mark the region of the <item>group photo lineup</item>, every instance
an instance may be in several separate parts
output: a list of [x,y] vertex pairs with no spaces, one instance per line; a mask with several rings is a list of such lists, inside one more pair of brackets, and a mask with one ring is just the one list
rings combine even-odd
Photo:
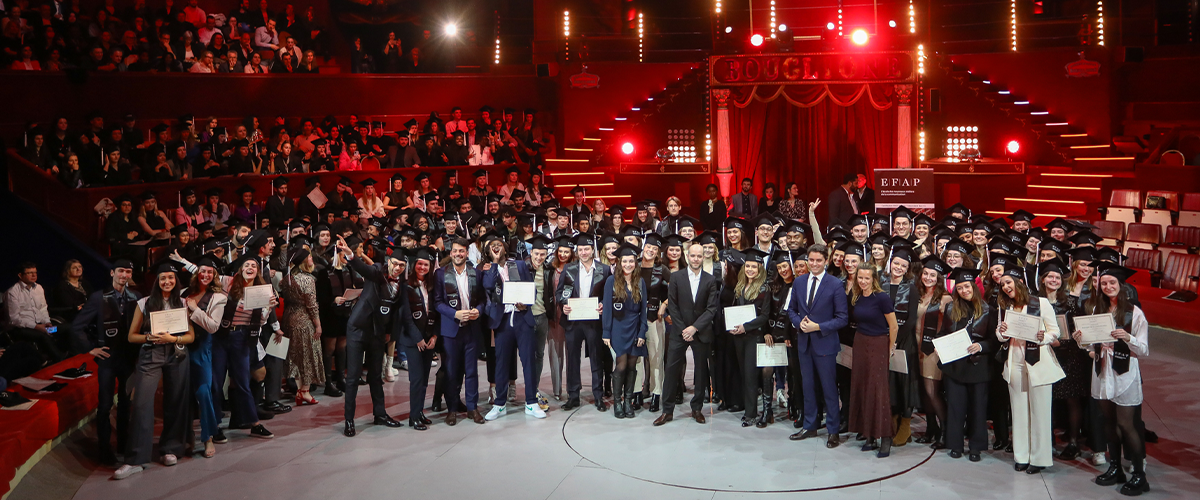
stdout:
[[0,210],[8,242],[0,248],[0,478],[0,500],[97,500],[356,497],[554,499],[1042,499],[1195,498],[1200,483],[1200,139],[1200,3],[1186,0],[464,0],[429,3],[358,0],[0,0],[0,92],[10,97],[0,118]]

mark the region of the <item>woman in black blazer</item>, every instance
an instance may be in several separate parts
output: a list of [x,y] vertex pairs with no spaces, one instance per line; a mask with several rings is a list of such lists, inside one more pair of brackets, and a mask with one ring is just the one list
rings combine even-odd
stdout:
[[[761,429],[774,422],[772,399],[774,384],[774,367],[770,366],[759,368],[757,364],[757,347],[760,342],[770,346],[787,339],[781,338],[776,339],[767,327],[767,320],[770,313],[771,294],[766,282],[766,271],[763,265],[768,255],[755,247],[745,251],[745,263],[741,266],[735,286],[731,289],[727,288],[722,294],[722,306],[727,307],[754,305],[756,316],[752,321],[737,325],[725,324],[728,331],[732,336],[736,359],[740,365],[742,377],[742,394],[745,410],[741,423],[742,427],[756,426]],[[762,409],[755,408],[759,387],[762,391]]]
[[965,329],[974,343],[967,349],[972,355],[947,363],[939,363],[948,402],[946,436],[951,458],[961,458],[963,454],[963,435],[964,423],[970,430],[969,458],[973,463],[981,460],[981,452],[987,449],[987,422],[988,388],[991,375],[991,354],[998,347],[994,336],[988,333],[995,331],[994,318],[975,283],[979,270],[968,268],[956,268],[949,275],[955,286],[951,292],[953,300],[946,308],[942,327],[937,336],[941,337]]

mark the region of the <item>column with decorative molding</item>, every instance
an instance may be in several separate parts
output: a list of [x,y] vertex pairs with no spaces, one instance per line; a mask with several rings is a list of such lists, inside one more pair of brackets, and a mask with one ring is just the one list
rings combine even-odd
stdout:
[[895,89],[898,104],[897,117],[897,164],[895,168],[912,168],[912,136],[911,113],[911,96],[914,86],[910,84],[896,84]]
[[730,197],[733,193],[733,174],[731,158],[729,130],[729,117],[728,102],[730,95],[730,89],[717,88],[712,90],[712,96],[717,106],[717,121],[716,137],[717,155],[716,172],[722,197]]

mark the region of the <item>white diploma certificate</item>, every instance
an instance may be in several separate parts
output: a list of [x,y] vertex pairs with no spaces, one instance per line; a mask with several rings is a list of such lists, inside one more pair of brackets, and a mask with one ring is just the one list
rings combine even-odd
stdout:
[[1007,324],[1007,330],[1003,333],[1008,337],[1038,343],[1037,335],[1039,331],[1044,330],[1044,325],[1041,317],[1009,310],[1004,312],[1004,320]]
[[572,321],[589,320],[596,320],[600,319],[600,315],[597,310],[599,306],[599,302],[597,297],[590,297],[588,298],[574,298],[568,299],[568,304],[572,309],[568,319]]
[[1070,339],[1072,332],[1068,328],[1068,324],[1067,320],[1066,315],[1057,315],[1056,318],[1060,333],[1059,338],[1065,340]]
[[1111,314],[1107,313],[1075,317],[1075,323],[1076,327],[1082,334],[1082,344],[1107,343],[1115,342],[1117,340],[1112,337],[1112,331],[1115,330],[1114,322]]
[[754,320],[757,316],[754,304],[748,304],[748,305],[725,307],[724,310],[726,321],[726,329],[731,330],[739,326]]
[[307,198],[312,202],[315,207],[319,209],[324,207],[328,200],[324,193],[319,190],[319,188],[315,188],[307,194]]
[[186,308],[177,308],[175,309],[150,312],[150,331],[153,333],[166,333],[173,334],[186,333],[189,325],[189,320]]
[[270,302],[274,295],[273,289],[271,285],[258,285],[245,288],[243,298],[243,308],[247,310],[266,308],[270,307]]
[[909,371],[906,352],[902,350],[895,350],[889,359],[889,371],[905,374],[909,374]]
[[503,304],[518,304],[531,305],[535,302],[536,292],[536,284],[533,282],[511,282],[504,282],[503,293]]
[[757,367],[788,366],[787,351],[786,345],[781,342],[769,347],[765,344],[757,344]]
[[270,334],[272,338],[268,341],[266,348],[266,354],[281,359],[287,359],[288,350],[290,343],[290,339],[286,337],[282,337],[278,343],[275,341],[274,334]]
[[974,343],[971,339],[965,328],[947,335],[932,339],[936,353],[943,364],[949,363],[965,357],[969,355],[968,348]]
[[351,301],[356,299],[362,294],[362,289],[354,289],[346,289],[343,295],[344,301]]
[[852,347],[842,344],[840,346],[840,350],[836,357],[836,364],[852,369],[853,359],[853,352]]

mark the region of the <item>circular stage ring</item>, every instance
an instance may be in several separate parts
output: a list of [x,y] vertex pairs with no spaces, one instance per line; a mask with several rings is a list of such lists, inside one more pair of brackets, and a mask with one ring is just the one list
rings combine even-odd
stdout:
[[629,478],[653,484],[700,491],[739,493],[797,493],[835,490],[859,486],[886,480],[905,474],[927,463],[936,454],[936,450],[930,449],[928,454],[917,463],[902,470],[881,476],[842,484],[809,488],[756,490],[746,489],[702,487],[656,480],[637,476],[616,470],[595,461],[581,453],[571,442],[567,435],[567,426],[576,415],[586,407],[581,407],[573,411],[564,421],[561,428],[561,432],[564,443],[581,458],[586,460],[602,468]]

